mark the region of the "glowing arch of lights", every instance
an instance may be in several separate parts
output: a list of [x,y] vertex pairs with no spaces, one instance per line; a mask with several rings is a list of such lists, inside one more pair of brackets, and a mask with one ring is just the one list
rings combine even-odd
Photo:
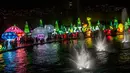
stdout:
[[21,37],[25,35],[24,31],[21,30],[21,29],[14,25],[14,26],[9,27],[5,32],[12,32],[16,33],[18,37],[17,36],[17,40],[20,40]]

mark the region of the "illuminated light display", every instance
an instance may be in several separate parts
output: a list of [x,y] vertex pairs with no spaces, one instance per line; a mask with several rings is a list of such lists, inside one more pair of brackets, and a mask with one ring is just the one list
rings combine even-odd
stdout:
[[49,25],[45,25],[44,27],[47,31],[49,33],[53,33],[54,31],[54,26],[50,24]]
[[16,37],[17,39],[17,37],[16,33],[12,32],[4,32],[1,37],[3,39],[7,41],[8,41],[7,49],[11,49],[12,47],[10,43],[10,41],[14,40]]
[[87,22],[88,20],[89,27],[91,27],[91,18],[89,17],[87,17]]
[[3,39],[8,41],[12,41],[13,39],[17,38],[17,37],[16,33],[12,32],[4,32],[1,37]]
[[118,21],[116,17],[115,16],[114,23],[114,28],[118,28]]
[[80,17],[79,19],[78,17],[77,24],[78,27],[81,26],[81,22]]
[[89,30],[86,32],[86,36],[89,37],[90,37],[92,32],[93,31]]
[[[24,28],[24,32],[27,34],[31,33],[30,32],[28,24],[27,20]],[[19,34],[19,36],[20,36],[20,35]]]
[[21,37],[25,35],[24,31],[23,31],[15,25],[10,27],[4,32],[15,32],[18,37],[17,36],[17,40],[20,40]]
[[122,23],[121,22],[118,26],[117,32],[118,31],[120,33],[121,33],[125,30],[123,29],[124,27]]
[[41,19],[40,20],[40,27],[43,27],[43,23]]
[[55,23],[55,27],[57,34],[59,31],[59,25],[57,20]]
[[0,51],[2,49],[2,45],[0,43]]
[[42,27],[39,27],[35,28],[32,32],[32,37],[35,38],[39,38],[40,40],[44,39],[46,42],[46,40],[48,37],[47,31]]
[[82,31],[85,32],[87,31],[87,24],[84,24],[82,28]]
[[111,36],[107,36],[107,40],[112,41],[113,39],[113,37]]

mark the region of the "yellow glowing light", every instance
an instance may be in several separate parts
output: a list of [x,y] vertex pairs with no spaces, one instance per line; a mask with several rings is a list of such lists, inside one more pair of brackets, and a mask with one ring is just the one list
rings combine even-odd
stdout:
[[90,30],[86,32],[87,36],[91,36],[91,31]]
[[84,24],[82,30],[84,32],[88,31],[87,30],[87,24]]
[[116,31],[121,32],[125,31],[123,29],[123,24],[121,22],[118,26],[119,29]]
[[111,27],[110,25],[110,29],[113,29],[112,25]]
[[2,45],[0,43],[0,49],[2,49]]
[[120,41],[122,41],[124,37],[124,35],[117,35],[117,39]]
[[92,19],[89,17],[87,17],[87,20],[90,21]]

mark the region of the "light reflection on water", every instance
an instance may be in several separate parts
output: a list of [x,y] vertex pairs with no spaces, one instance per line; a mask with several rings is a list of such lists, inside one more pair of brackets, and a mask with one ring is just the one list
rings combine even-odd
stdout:
[[[54,63],[59,61],[59,56],[61,56],[60,59],[62,59],[63,58],[65,53],[66,53],[66,51],[71,49],[73,49],[69,47],[73,47],[75,45],[82,45],[82,43],[81,42],[85,40],[72,40],[69,41],[65,40],[67,41],[62,41],[61,44],[57,43],[53,43],[34,46],[32,47],[34,48],[28,48],[33,50],[33,52],[27,51],[27,50],[23,48],[24,49],[19,49],[15,51],[8,52],[1,54],[0,55],[0,73],[3,69],[5,71],[3,72],[12,73],[14,72],[19,73],[26,73],[28,69],[27,66],[27,65],[31,63],[34,64],[42,65],[47,64],[54,64]],[[121,52],[123,53],[119,55],[119,62],[129,62],[130,60],[130,56],[129,58],[130,54],[127,52]],[[99,60],[102,63],[106,63],[108,58],[108,54],[102,53],[97,53],[98,62]],[[114,40],[119,41],[121,42],[123,38],[123,35],[119,35],[115,37],[108,36],[107,38],[109,41],[113,41]],[[85,41],[86,45],[87,45],[88,49],[91,48],[93,48],[93,39],[91,38],[86,38]],[[124,44],[124,48],[125,47],[129,48],[129,44]],[[16,46],[25,46],[20,44],[19,44]],[[27,57],[28,55],[30,59],[28,61]],[[59,54],[58,52],[59,50],[61,53]],[[62,51],[64,52],[62,52],[60,51]],[[31,53],[33,54],[30,54]]]
[[33,50],[34,50],[33,56],[34,58],[34,62],[33,60],[34,64],[52,64],[58,61],[58,59],[59,61],[57,52],[58,50],[58,46],[60,46],[56,43],[51,43],[53,44],[48,44],[38,45],[34,46]]
[[6,52],[0,55],[2,56],[1,61],[2,62],[3,61],[5,66],[3,66],[4,68],[4,70],[2,70],[3,72],[8,73],[26,73],[26,67],[28,62],[27,61],[27,57],[25,56],[27,56],[26,52],[24,48],[22,49],[22,48],[15,51]]

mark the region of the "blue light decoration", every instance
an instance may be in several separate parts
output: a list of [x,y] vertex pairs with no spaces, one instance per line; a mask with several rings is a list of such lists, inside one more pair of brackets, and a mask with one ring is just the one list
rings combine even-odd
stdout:
[[4,32],[1,37],[3,39],[8,41],[12,41],[13,39],[17,38],[17,35],[13,32]]
[[12,32],[4,32],[1,37],[3,39],[7,41],[8,41],[8,47],[6,48],[11,48],[11,46],[10,41],[14,40],[16,37],[17,39],[17,37],[16,33]]

